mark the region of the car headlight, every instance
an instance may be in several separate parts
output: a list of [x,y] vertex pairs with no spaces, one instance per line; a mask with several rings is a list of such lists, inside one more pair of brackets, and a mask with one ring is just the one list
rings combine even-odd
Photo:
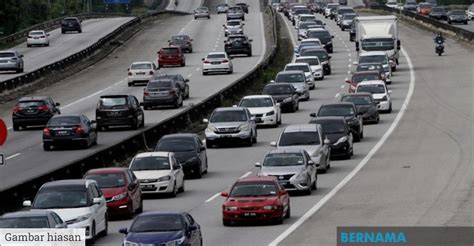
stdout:
[[335,144],[335,145],[346,142],[348,139],[348,137],[346,136],[342,136],[344,137],[339,138]]
[[292,101],[292,97],[287,97],[289,98],[285,98],[283,101],[283,103],[287,103]]
[[111,200],[114,201],[118,201],[123,199],[126,198],[127,194],[128,193],[124,193],[120,194],[113,196]]
[[167,176],[162,177],[157,180],[157,182],[159,182],[171,180],[171,176],[167,175]]
[[215,126],[211,125],[210,125],[206,128],[206,132],[213,132],[217,131],[217,128]]
[[325,44],[327,45],[331,45],[332,43],[332,41],[329,41]]
[[196,161],[197,159],[197,157],[192,157],[188,159],[184,162],[188,163],[191,163]]
[[273,110],[271,111],[266,113],[266,116],[270,116],[275,114],[275,111]]
[[163,245],[181,245],[185,240],[186,238],[187,237],[183,236],[180,238],[175,240],[169,241]]
[[315,69],[315,72],[320,72],[322,70],[321,67],[319,67]]
[[277,210],[278,208],[279,207],[275,205],[271,205],[269,206],[265,206],[264,205],[263,210]]
[[381,101],[387,101],[388,100],[387,96],[383,96],[381,99]]
[[132,242],[125,240],[123,244],[125,246],[139,246],[139,244],[134,242]]
[[245,124],[242,124],[239,126],[239,130],[244,131],[250,130],[249,129],[249,125],[247,123],[243,123]]
[[81,216],[78,217],[73,220],[73,223],[77,223],[88,220],[92,215],[90,212],[89,214],[88,214]]
[[225,209],[227,211],[236,211],[238,208],[235,206],[226,206]]

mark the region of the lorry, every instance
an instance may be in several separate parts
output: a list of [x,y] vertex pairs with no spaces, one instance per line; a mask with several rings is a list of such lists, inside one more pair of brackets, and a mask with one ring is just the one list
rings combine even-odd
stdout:
[[358,53],[370,51],[385,51],[390,59],[390,65],[393,71],[395,71],[398,64],[401,43],[399,38],[398,25],[398,18],[392,14],[387,16],[359,16],[354,19],[355,25],[356,38],[355,42],[356,50]]

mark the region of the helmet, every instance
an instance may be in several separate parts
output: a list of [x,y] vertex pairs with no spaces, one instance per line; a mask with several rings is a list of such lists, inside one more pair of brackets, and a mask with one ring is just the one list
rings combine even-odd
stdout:
[[438,32],[437,36],[442,36],[442,33],[440,32]]

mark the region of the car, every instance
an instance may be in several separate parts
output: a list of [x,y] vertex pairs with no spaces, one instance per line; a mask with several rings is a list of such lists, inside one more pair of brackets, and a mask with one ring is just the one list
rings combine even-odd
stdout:
[[49,46],[49,33],[47,33],[43,30],[33,30],[28,33],[27,42],[27,47],[31,47],[34,45]]
[[118,231],[126,236],[123,242],[123,246],[148,245],[158,245],[175,246],[182,245],[203,246],[203,239],[200,225],[195,220],[188,212],[163,211],[151,211],[139,215],[132,221],[129,228],[122,228]]
[[82,26],[81,22],[82,22],[79,18],[75,17],[65,17],[61,22],[61,33],[64,34],[67,32],[76,31],[79,33],[82,33]]
[[339,26],[341,25],[343,15],[348,13],[352,13],[355,14],[353,7],[343,6],[339,6],[337,9],[337,13],[335,17],[336,24]]
[[466,11],[466,13],[468,17],[469,20],[472,20],[474,17],[474,3],[472,3]]
[[303,149],[310,155],[311,159],[315,164],[319,172],[326,172],[330,167],[330,150],[328,146],[329,142],[323,134],[322,129],[320,125],[310,124],[298,124],[287,126],[282,132],[276,142],[271,142],[270,145],[279,149],[290,149],[299,148]]
[[354,13],[344,13],[341,18],[340,25],[341,31],[345,31],[346,29],[350,29],[353,21],[355,17],[359,16],[358,15]]
[[306,38],[318,38],[321,42],[323,46],[327,51],[329,53],[333,53],[333,49],[332,38],[334,38],[334,36],[329,33],[330,32],[323,28],[311,28],[313,29],[308,29],[306,33]]
[[331,20],[336,20],[337,14],[337,10],[339,9],[340,5],[332,8],[331,7],[330,15],[331,16],[329,16]]
[[303,71],[306,77],[306,81],[308,85],[310,90],[313,90],[315,87],[315,78],[314,78],[312,70],[309,64],[307,63],[287,63],[289,64],[285,65],[284,71]]
[[149,82],[143,93],[143,106],[145,110],[149,110],[153,107],[160,106],[172,106],[176,108],[183,106],[184,97],[184,93],[180,85],[175,80],[171,79],[159,79],[157,80],[153,80]]
[[316,23],[312,21],[306,21],[302,22],[299,22],[296,29],[297,29],[298,37],[298,41],[302,41],[301,40],[306,38],[306,33],[309,28],[309,26],[313,26],[317,24]]
[[232,74],[233,72],[233,65],[232,60],[233,58],[229,56],[226,52],[212,52],[207,54],[205,58],[202,58],[203,63],[202,66],[202,75],[207,75],[210,73],[220,73],[224,72],[228,74]]
[[275,101],[280,104],[280,108],[284,111],[296,112],[299,108],[299,95],[295,88],[292,84],[288,83],[270,83],[265,86],[262,91],[262,95],[268,95],[272,96]]
[[357,85],[356,92],[367,92],[371,93],[377,105],[378,110],[383,112],[390,113],[392,112],[391,90],[388,90],[384,81],[380,80],[374,80],[370,81],[365,81],[361,82]]
[[132,218],[135,213],[141,213],[143,210],[143,204],[142,193],[139,181],[131,171],[127,168],[115,167],[103,168],[91,169],[84,174],[83,179],[92,180],[96,181],[97,184],[103,194],[106,201],[108,215],[113,216],[124,216],[127,218]]
[[145,117],[144,112],[137,98],[134,95],[118,94],[116,95],[106,95],[100,96],[99,100],[97,104],[95,113],[96,115],[96,122],[98,130],[108,130],[112,126],[129,126],[133,129],[137,129],[145,126]]
[[317,56],[319,59],[322,65],[324,75],[330,75],[332,71],[331,67],[331,63],[330,59],[332,58],[324,48],[314,48],[306,50],[299,55],[301,56]]
[[181,35],[176,35],[172,36],[170,40],[168,40],[169,45],[172,46],[178,46],[182,49],[180,50],[190,53],[194,52],[193,51],[193,47],[192,43],[193,39],[189,37],[190,36],[183,34],[179,34]]
[[296,191],[305,193],[307,195],[311,195],[312,191],[313,190],[317,189],[317,168],[318,164],[315,164],[308,153],[303,149],[294,148],[296,149],[277,149],[271,150],[266,154],[262,163],[257,162],[255,166],[259,168],[258,175],[261,176],[273,176],[278,179],[278,183],[288,191]]
[[186,99],[190,97],[189,79],[185,79],[181,74],[172,74],[164,73],[162,74],[157,74],[154,78],[154,80],[169,79],[175,81],[180,88],[180,91],[181,89],[183,95],[183,99]]
[[151,80],[152,80],[156,73],[157,73],[157,69],[155,64],[151,62],[147,61],[144,61],[140,62],[136,62],[132,63],[128,69],[128,86],[133,86],[137,83],[147,83]]
[[24,64],[23,57],[25,56],[18,51],[14,50],[9,50],[7,51],[0,51],[0,71],[14,71],[17,73],[23,73],[24,71]]
[[85,228],[85,238],[93,243],[100,234],[107,235],[108,229],[108,217],[106,201],[95,180],[65,179],[65,180],[51,181],[44,184],[40,187],[34,198],[33,203],[30,199],[23,202],[23,207],[31,207],[31,211],[42,211],[47,210],[52,211],[59,215],[62,220],[66,222],[68,228]]
[[386,6],[390,8],[398,8],[398,1],[396,0],[388,0],[385,5]]
[[257,125],[271,125],[275,127],[281,124],[281,111],[280,104],[276,102],[272,96],[268,95],[249,95],[251,96],[246,96],[242,98],[237,107],[245,107],[249,110],[251,114],[255,119]]
[[325,8],[324,11],[324,16],[325,18],[329,18],[329,16],[332,20],[332,10],[337,8],[340,5],[337,3],[328,3]]
[[217,5],[217,14],[226,13],[227,13],[229,6],[230,5],[223,3],[225,4],[221,4]]
[[364,52],[359,54],[358,62],[354,62],[354,65],[362,64],[367,63],[381,63],[384,69],[386,76],[386,78],[390,78],[392,75],[392,71],[395,71],[396,67],[396,65],[395,61],[389,59],[389,58],[386,52],[382,51],[370,51],[368,52]]
[[348,124],[352,133],[355,142],[359,142],[363,137],[363,122],[361,117],[357,113],[357,109],[354,103],[350,102],[340,102],[334,103],[324,104],[320,106],[318,112],[309,114],[312,117],[318,117],[331,116],[344,117]]
[[419,2],[418,5],[417,10],[416,10],[418,14],[424,16],[428,16],[431,11],[432,7],[433,7],[432,4],[431,4],[427,2]]
[[323,80],[324,78],[324,73],[322,69],[322,65],[320,62],[318,57],[316,56],[299,56],[301,57],[297,57],[295,60],[296,63],[308,63],[310,66],[313,76],[315,80]]
[[204,119],[203,122],[208,124],[205,131],[206,143],[206,148],[211,148],[216,144],[224,142],[228,142],[233,140],[245,143],[248,146],[252,146],[252,144],[257,142],[257,130],[255,117],[253,117],[248,109],[244,107],[221,107],[214,110],[209,119]]
[[[385,84],[391,84],[391,77],[390,73],[386,72],[386,70],[383,66],[382,63],[374,62],[369,62],[371,63],[366,63],[358,64],[356,68],[356,72],[354,73],[363,72],[369,72],[371,71],[379,73],[379,77],[387,83]],[[355,86],[354,89],[355,91]]]
[[294,54],[296,55],[294,56],[299,57],[299,54],[301,54],[309,50],[317,49],[322,48],[322,45],[302,45],[304,46],[298,45],[297,48],[299,49],[295,51],[299,53]]
[[281,224],[285,218],[290,218],[291,212],[290,198],[288,192],[282,186],[278,184],[277,178],[273,176],[251,176],[238,179],[232,186],[229,192],[222,192],[221,195],[225,200],[222,206],[222,220],[224,226],[231,226],[237,222],[256,221],[269,221]]
[[330,140],[330,157],[333,158],[338,157],[342,157],[346,159],[350,159],[353,154],[353,136],[347,123],[343,117],[330,117],[322,117],[312,118],[309,123],[312,124],[317,124],[321,125],[323,133],[326,139]]
[[161,50],[157,53],[158,55],[158,67],[161,68],[165,66],[165,65],[178,66],[184,67],[185,65],[185,57],[183,52],[179,46],[168,46],[170,47],[166,47],[159,49]]
[[302,6],[304,7],[294,9],[292,12],[291,16],[291,20],[293,25],[296,26],[298,19],[300,15],[310,15],[312,14],[310,10],[305,6]]
[[417,1],[415,0],[407,0],[403,6],[403,10],[408,11],[410,11],[415,12],[417,9]]
[[142,192],[142,194],[167,194],[172,197],[176,197],[177,193],[185,191],[185,184],[183,168],[176,158],[174,153],[170,152],[158,151],[160,152],[150,152],[140,153],[135,156],[130,163],[129,168],[139,180]]
[[251,44],[253,40],[248,38],[246,35],[228,35],[227,40],[226,39],[224,49],[225,47],[225,51],[229,56],[231,55],[235,55],[244,54],[248,56],[252,56],[252,44]]
[[230,20],[225,23],[227,24],[223,24],[225,37],[226,37],[229,35],[243,34],[243,26],[246,24],[242,22],[243,21],[236,19],[238,20]]
[[193,176],[197,178],[201,178],[203,174],[206,174],[208,170],[208,161],[206,147],[197,134],[185,133],[181,133],[177,134],[171,134],[163,136],[158,142],[154,150],[157,152],[161,151],[174,152],[175,157],[182,166],[184,172],[186,176]]
[[245,21],[245,14],[241,7],[233,6],[235,7],[229,7],[226,13],[226,20],[239,19],[243,21]]
[[275,80],[269,81],[272,83],[290,83],[295,87],[298,94],[299,94],[300,100],[306,101],[310,99],[310,95],[309,88],[306,77],[304,72],[299,70],[295,70],[297,71],[284,71],[280,72],[276,75]]
[[317,24],[316,20],[317,21],[318,20],[316,16],[313,14],[299,14],[296,20],[295,27],[297,29],[301,28],[300,27],[300,24],[303,22],[313,23]]
[[303,52],[303,48],[309,49],[312,48],[321,48],[322,46],[321,42],[319,39],[315,38],[305,38],[294,48],[294,52],[296,57],[300,57],[298,56]]
[[49,96],[34,96],[30,97],[22,97],[15,105],[12,111],[12,116],[13,130],[18,131],[21,129],[25,129],[29,126],[36,126],[40,125],[42,126],[46,125],[50,118],[61,113],[59,108],[60,104],[56,102]]
[[468,17],[465,12],[466,11],[460,10],[452,10],[447,13],[448,18],[447,20],[448,24],[457,23],[462,23],[466,25],[468,24]]
[[51,147],[57,147],[66,144],[74,144],[78,145],[82,148],[87,148],[93,145],[97,145],[98,137],[96,124],[95,120],[89,120],[84,114],[72,114],[70,115],[56,115],[51,118],[43,130],[43,149],[47,151],[51,150]]
[[35,211],[23,211],[7,213],[3,214],[0,218],[0,228],[5,229],[16,229],[37,228],[49,228],[53,229],[60,228],[67,228],[67,224],[59,217],[59,215],[52,211],[44,210],[39,210]]
[[201,6],[203,7],[199,7],[195,10],[194,11],[194,18],[195,20],[199,18],[205,18],[210,19],[210,15],[209,10],[207,7]]
[[381,80],[385,79],[383,71],[381,74],[379,71],[374,70],[370,70],[366,71],[359,71],[352,73],[352,75],[351,79],[347,78],[344,81],[350,85],[348,91],[350,93],[354,93],[356,89],[358,83],[369,80]]
[[438,7],[433,7],[431,12],[429,13],[429,17],[434,19],[443,20],[448,20],[448,17],[447,12],[445,8],[441,6],[436,6]]
[[357,110],[357,114],[361,116],[364,124],[367,123],[373,123],[377,124],[380,118],[376,103],[371,93],[360,92],[358,93],[353,93],[341,96],[340,101],[343,102],[351,102],[355,105]]
[[249,5],[245,3],[236,3],[235,6],[238,6],[242,8],[245,13],[249,13]]
[[354,21],[352,21],[349,32],[349,38],[351,42],[355,42],[356,38],[356,22]]

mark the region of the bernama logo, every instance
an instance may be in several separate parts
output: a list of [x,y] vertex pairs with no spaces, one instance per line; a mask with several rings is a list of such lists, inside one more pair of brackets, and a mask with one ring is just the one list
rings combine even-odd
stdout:
[[406,235],[402,232],[340,232],[339,239],[341,243],[406,243],[407,239]]

